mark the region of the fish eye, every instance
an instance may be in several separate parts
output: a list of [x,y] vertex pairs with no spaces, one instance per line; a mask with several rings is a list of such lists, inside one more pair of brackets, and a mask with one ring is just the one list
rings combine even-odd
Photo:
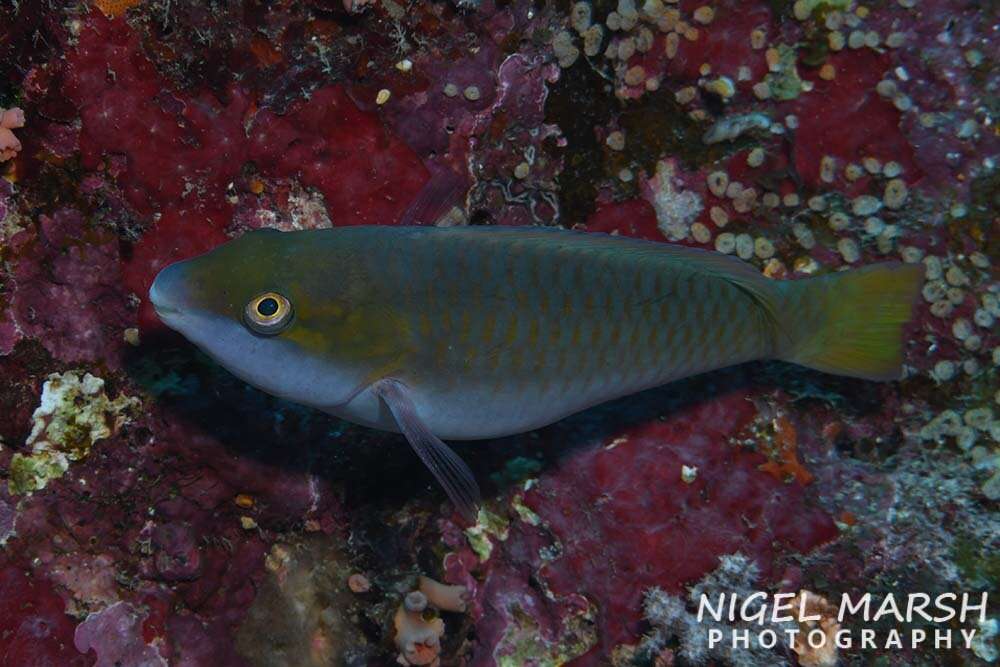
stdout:
[[256,307],[256,312],[263,317],[271,317],[278,311],[279,307],[278,301],[274,298],[269,296],[258,301]]
[[287,327],[292,317],[292,306],[288,299],[282,295],[275,292],[265,292],[255,297],[248,302],[244,310],[244,319],[247,326],[254,332],[264,335],[273,335],[279,333]]

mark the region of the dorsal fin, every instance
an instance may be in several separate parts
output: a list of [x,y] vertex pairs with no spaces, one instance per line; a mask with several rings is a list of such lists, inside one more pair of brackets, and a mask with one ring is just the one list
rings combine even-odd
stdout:
[[461,200],[466,188],[466,181],[461,175],[447,168],[443,168],[433,174],[402,215],[398,224],[402,226],[413,225],[434,225],[451,211]]

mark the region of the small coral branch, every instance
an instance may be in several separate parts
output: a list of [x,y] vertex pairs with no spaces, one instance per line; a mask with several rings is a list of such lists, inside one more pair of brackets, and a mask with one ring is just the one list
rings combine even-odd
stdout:
[[394,620],[397,646],[400,652],[398,663],[405,666],[414,665],[429,665],[434,666],[440,664],[440,639],[444,632],[444,622],[438,617],[426,618],[424,614],[428,604],[426,596],[418,590],[408,594],[397,611]]
[[465,613],[469,595],[468,590],[465,586],[457,585],[449,585],[438,582],[422,575],[419,579],[419,591],[425,595],[428,602],[433,606],[441,610],[459,613]]
[[4,109],[0,106],[0,162],[4,162],[9,160],[16,156],[20,151],[22,147],[20,142],[14,134],[12,130],[25,126],[25,116],[23,110],[16,107],[8,109]]
[[468,601],[468,590],[463,586],[450,586],[422,576],[419,579],[419,589],[408,593],[394,616],[395,642],[400,653],[396,661],[402,665],[428,665],[435,666],[440,664],[440,640],[444,633],[445,629],[443,620],[428,611],[432,608],[445,611],[464,612]]

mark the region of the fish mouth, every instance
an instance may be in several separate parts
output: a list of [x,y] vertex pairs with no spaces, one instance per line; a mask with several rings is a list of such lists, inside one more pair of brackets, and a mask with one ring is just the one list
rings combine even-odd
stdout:
[[180,313],[179,309],[164,305],[159,305],[153,302],[153,306],[155,313],[163,320],[176,320]]
[[180,267],[178,262],[164,268],[158,273],[149,289],[148,295],[155,311],[160,318],[165,323],[169,325],[180,317],[183,312],[177,302],[178,295],[183,293]]
[[180,311],[168,302],[164,297],[162,289],[156,280],[149,290],[149,299],[155,310],[158,315],[176,314]]
[[162,323],[169,328],[181,332],[184,319],[182,312],[174,307],[163,305],[158,305],[154,303],[153,306],[155,313]]

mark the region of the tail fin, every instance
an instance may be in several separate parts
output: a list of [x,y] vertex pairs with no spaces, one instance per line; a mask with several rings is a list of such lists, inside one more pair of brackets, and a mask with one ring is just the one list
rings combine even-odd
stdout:
[[790,333],[790,339],[778,355],[781,359],[829,373],[875,380],[891,380],[900,378],[902,367],[902,328],[910,319],[921,285],[922,266],[893,263],[882,263],[855,270],[824,275],[818,277],[779,283],[784,298],[780,308],[783,330]]

